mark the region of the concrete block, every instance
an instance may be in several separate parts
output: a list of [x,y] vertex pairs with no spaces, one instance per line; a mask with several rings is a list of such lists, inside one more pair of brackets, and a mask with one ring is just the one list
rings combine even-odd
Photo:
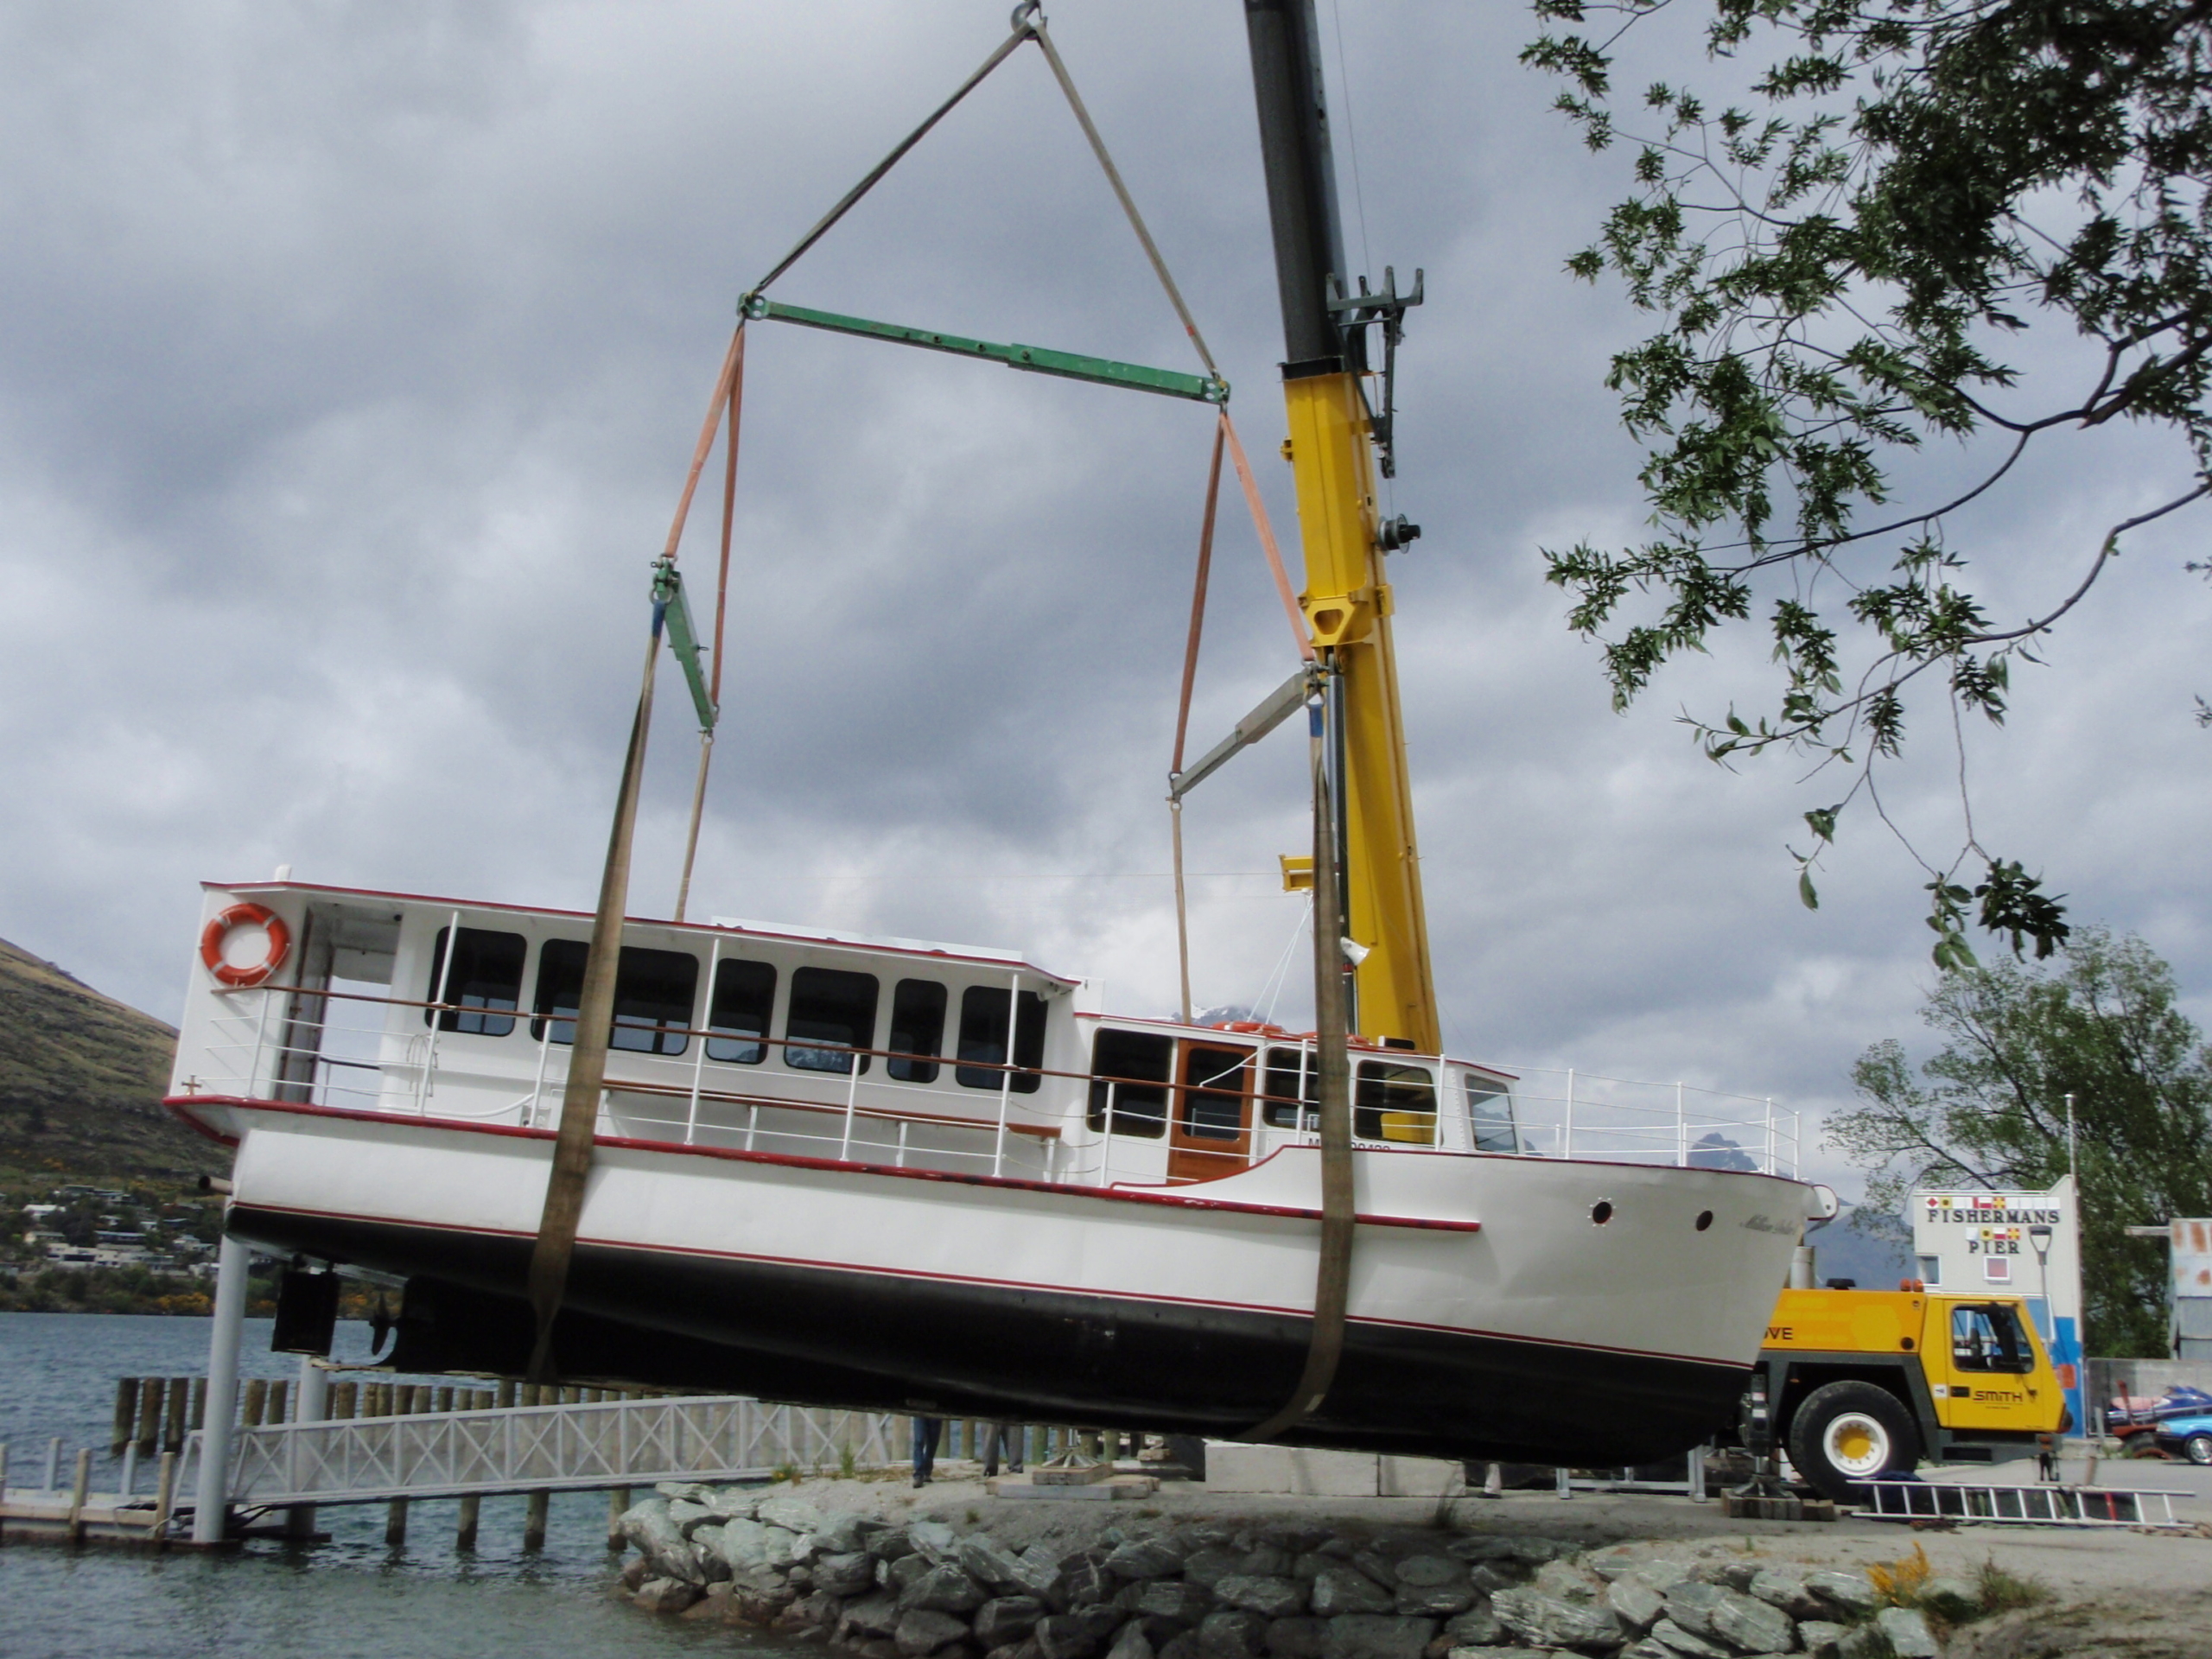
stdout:
[[1434,1497],[1457,1487],[1462,1478],[1461,1465],[1448,1460],[1388,1455],[1378,1458],[1378,1492],[1379,1496]]
[[1372,1497],[1380,1491],[1379,1459],[1372,1454],[1211,1441],[1207,1446],[1205,1484],[1209,1492],[1341,1497]]

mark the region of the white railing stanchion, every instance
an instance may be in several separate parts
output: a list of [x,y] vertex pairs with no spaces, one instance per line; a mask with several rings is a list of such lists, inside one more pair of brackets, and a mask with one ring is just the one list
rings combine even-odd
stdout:
[[713,943],[706,982],[706,1001],[704,1012],[698,1021],[700,1028],[696,1037],[697,1050],[695,1057],[683,1143],[688,1146],[694,1143],[706,1053],[709,1039],[705,1034],[711,1019],[715,983],[722,940],[718,936]]
[[995,1177],[1001,1175],[1018,1032],[1020,975],[1018,970],[1009,976],[1009,1010],[1004,1049],[996,1133],[991,1173]]
[[857,1084],[862,1061],[859,1052],[849,1051],[847,1059],[849,1082],[842,1133],[839,1154],[840,1162],[849,1159],[856,1105]]
[[1675,1086],[1675,1135],[1678,1167],[1688,1167],[1688,1141],[1684,1098],[1684,1084],[1678,1079]]
[[1564,1128],[1561,1145],[1561,1158],[1571,1160],[1574,1116],[1574,1071],[1571,1067],[1567,1073],[1567,1090],[1565,1105]]

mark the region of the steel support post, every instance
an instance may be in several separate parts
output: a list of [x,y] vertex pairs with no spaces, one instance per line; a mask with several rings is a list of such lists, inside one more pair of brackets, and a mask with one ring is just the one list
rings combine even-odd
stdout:
[[207,1392],[194,1520],[193,1542],[211,1546],[223,1541],[227,1515],[227,1488],[237,1401],[238,1369],[251,1253],[245,1243],[226,1235],[220,1243],[207,1371]]
[[[328,1415],[330,1374],[314,1362],[313,1357],[302,1356],[299,1363],[296,1424],[323,1421]],[[316,1508],[311,1504],[293,1505],[287,1510],[285,1524],[287,1537],[299,1541],[312,1538],[315,1529]],[[296,1491],[305,1489],[304,1471],[297,1466],[298,1459],[310,1442],[296,1432],[291,1438],[295,1465],[290,1472]]]

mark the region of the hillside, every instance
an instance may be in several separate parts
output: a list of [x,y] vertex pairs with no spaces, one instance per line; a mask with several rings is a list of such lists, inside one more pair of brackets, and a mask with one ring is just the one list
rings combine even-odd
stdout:
[[63,970],[0,939],[0,1177],[29,1175],[40,1182],[173,1181],[214,1166],[221,1154],[162,1110],[177,1033],[157,1020],[94,991]]

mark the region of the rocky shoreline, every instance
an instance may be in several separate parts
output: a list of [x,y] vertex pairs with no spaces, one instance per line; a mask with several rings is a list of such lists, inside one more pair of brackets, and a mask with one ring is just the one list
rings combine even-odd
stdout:
[[1179,1522],[1147,1516],[1014,1541],[1026,1517],[961,1529],[941,1519],[887,1520],[825,1510],[788,1491],[670,1484],[621,1516],[626,1591],[643,1609],[803,1636],[868,1659],[1522,1659],[1540,1651],[1625,1659],[1736,1659],[1796,1653],[1818,1659],[1937,1659],[1946,1634],[2019,1602],[2005,1584],[1916,1574],[1828,1570],[1707,1546],[1640,1542],[1593,1548],[1536,1535],[1279,1519]]

